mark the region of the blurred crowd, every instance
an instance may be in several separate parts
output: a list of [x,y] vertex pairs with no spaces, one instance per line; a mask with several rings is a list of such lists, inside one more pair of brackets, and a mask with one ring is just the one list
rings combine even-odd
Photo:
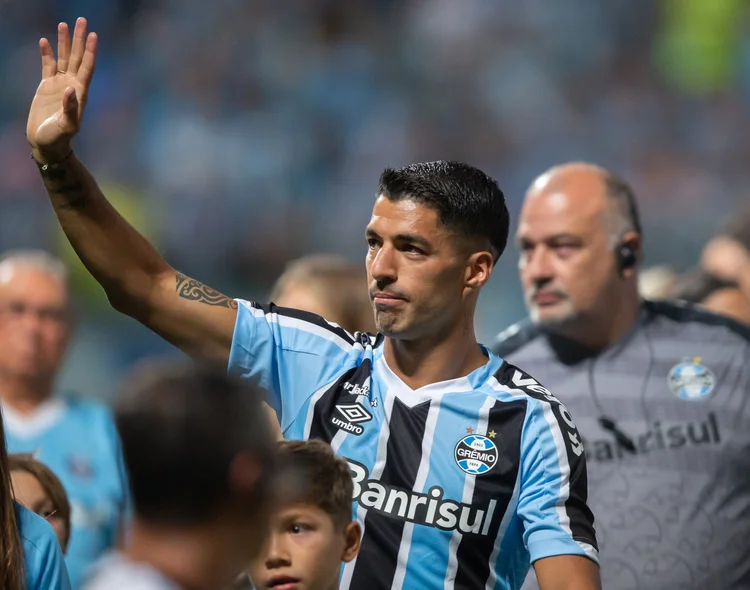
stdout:
[[[35,39],[54,29],[55,23],[84,13],[100,36],[100,56],[83,132],[75,148],[95,172],[118,209],[146,233],[174,265],[229,293],[263,299],[284,262],[307,251],[364,252],[362,233],[382,167],[415,161],[452,158],[471,162],[501,180],[515,218],[526,186],[541,168],[572,159],[593,160],[616,171],[633,183],[642,206],[649,264],[668,263],[681,271],[693,264],[703,243],[747,195],[750,176],[746,163],[750,88],[750,12],[740,0],[634,2],[593,0],[505,2],[430,0],[271,1],[267,0],[153,1],[45,0],[33,3],[0,2],[0,70],[7,83],[0,106],[0,247],[40,246],[60,253],[74,265],[73,281],[83,304],[83,324],[65,384],[89,395],[107,396],[107,383],[142,355],[168,352],[168,348],[125,321],[101,314],[106,307],[101,292],[74,259],[56,228],[23,137],[29,99],[39,79]],[[522,303],[515,282],[496,280],[480,307],[480,337],[489,338],[496,329],[523,315]],[[74,368],[98,366],[81,379]],[[510,256],[502,268],[512,270]]]

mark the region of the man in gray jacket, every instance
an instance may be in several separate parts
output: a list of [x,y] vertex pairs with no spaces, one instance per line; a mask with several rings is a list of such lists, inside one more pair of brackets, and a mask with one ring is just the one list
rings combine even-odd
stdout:
[[[527,194],[518,227],[519,267],[529,319],[500,333],[494,351],[532,374],[553,390],[576,418],[587,454],[589,498],[600,543],[602,584],[607,590],[735,590],[750,588],[750,330],[726,318],[686,305],[644,302],[638,296],[637,275],[642,256],[640,223],[633,193],[622,180],[600,168],[585,164],[566,164],[552,169],[535,180]],[[524,588],[534,588],[533,579]]]

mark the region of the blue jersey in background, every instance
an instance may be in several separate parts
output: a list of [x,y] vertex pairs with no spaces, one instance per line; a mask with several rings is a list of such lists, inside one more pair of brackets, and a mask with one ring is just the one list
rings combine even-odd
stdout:
[[21,416],[6,404],[3,405],[8,451],[12,453],[30,453],[53,470],[65,487],[71,506],[71,535],[67,553],[65,557],[72,587],[79,588],[86,570],[99,556],[115,544],[125,509],[127,494],[127,486],[119,443],[111,412],[106,406],[92,401],[69,399],[55,399],[44,403],[32,416]]
[[27,590],[71,590],[68,574],[56,534],[49,523],[16,502],[16,512],[17,524],[23,552],[25,575]]

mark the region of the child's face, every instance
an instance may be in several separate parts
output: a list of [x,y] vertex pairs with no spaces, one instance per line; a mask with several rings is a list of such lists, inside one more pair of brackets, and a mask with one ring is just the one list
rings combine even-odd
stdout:
[[258,558],[253,561],[250,568],[251,579],[258,590],[335,590],[338,586],[341,563],[351,561],[358,552],[361,532],[358,523],[350,523],[345,530],[336,527],[331,516],[316,506],[305,504],[295,504],[282,509],[273,518],[266,543]]

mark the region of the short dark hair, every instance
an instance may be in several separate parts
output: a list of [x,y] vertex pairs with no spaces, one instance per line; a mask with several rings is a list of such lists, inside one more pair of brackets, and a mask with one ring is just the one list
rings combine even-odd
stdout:
[[411,199],[435,209],[441,223],[447,228],[454,230],[467,237],[478,237],[487,239],[494,250],[493,257],[495,261],[502,255],[507,244],[510,220],[504,194],[495,180],[480,170],[469,165],[452,161],[437,161],[413,164],[399,169],[386,168],[381,175],[377,195],[383,196],[392,201]]
[[221,369],[193,363],[170,363],[143,367],[127,381],[115,404],[115,422],[119,433],[136,515],[149,522],[174,525],[198,524],[209,521],[223,509],[231,508],[230,501],[235,499],[230,484],[230,468],[233,460],[239,453],[248,452],[257,458],[264,472],[247,500],[248,504],[257,503],[259,511],[266,509],[268,478],[273,465],[274,443],[261,403],[261,392],[245,381],[229,376]]
[[729,288],[737,288],[737,282],[725,280],[711,275],[699,268],[685,274],[677,280],[670,293],[670,298],[685,301],[692,303],[701,303],[714,293],[721,290]]
[[345,460],[335,456],[330,446],[321,440],[312,439],[305,441],[283,441],[279,443],[279,451],[277,456],[279,480],[282,504],[301,503],[315,506],[330,515],[336,526],[342,529],[352,521],[353,484],[350,470]]
[[624,222],[629,231],[633,231],[642,236],[642,228],[637,203],[634,192],[631,187],[625,180],[613,173],[607,172],[605,175],[605,184],[607,196],[613,200],[617,213]]

